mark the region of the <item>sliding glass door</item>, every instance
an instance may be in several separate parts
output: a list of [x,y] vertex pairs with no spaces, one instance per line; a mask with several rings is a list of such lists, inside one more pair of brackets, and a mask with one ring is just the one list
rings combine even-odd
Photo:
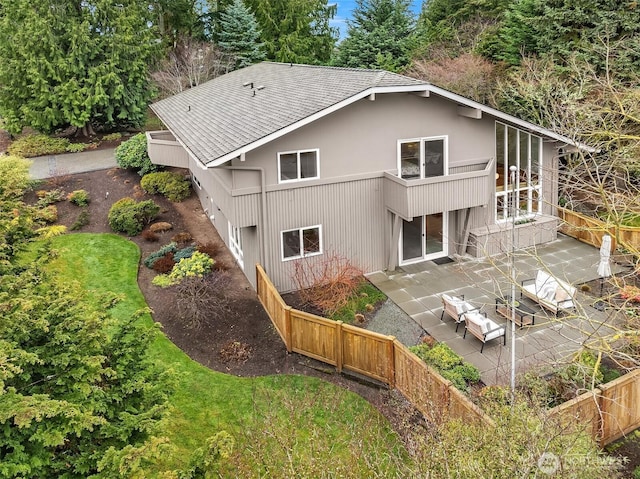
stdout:
[[432,259],[443,257],[448,255],[448,250],[446,236],[447,225],[446,216],[442,213],[416,217],[410,222],[403,220],[402,229],[400,239],[400,264],[407,264]]

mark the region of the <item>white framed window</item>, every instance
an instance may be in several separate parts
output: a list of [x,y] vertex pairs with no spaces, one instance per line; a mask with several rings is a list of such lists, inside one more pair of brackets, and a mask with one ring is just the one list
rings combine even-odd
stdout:
[[244,270],[241,229],[234,226],[229,222],[228,224],[229,230],[229,248],[232,254],[239,264],[240,268]]
[[282,260],[284,261],[322,254],[322,230],[321,225],[312,226],[283,231],[281,233],[281,244]]
[[315,179],[319,178],[319,149],[309,149],[296,151],[282,152],[278,153],[278,179],[279,183],[291,182]]
[[404,179],[417,179],[448,175],[448,136],[437,136],[421,138],[399,140],[397,145],[398,169],[398,176]]
[[[542,138],[511,126],[496,121],[496,221],[501,222],[510,219],[515,215],[515,219],[530,217],[541,211],[542,201],[542,155],[543,145]],[[512,180],[509,170],[511,166],[516,166],[516,177]]]

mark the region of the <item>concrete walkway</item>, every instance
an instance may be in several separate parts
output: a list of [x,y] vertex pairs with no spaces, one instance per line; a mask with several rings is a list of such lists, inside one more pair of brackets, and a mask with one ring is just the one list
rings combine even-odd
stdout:
[[30,168],[30,174],[33,179],[43,179],[72,174],[112,168],[117,166],[113,148],[98,150],[91,150],[75,153],[70,153],[30,158],[33,163]]
[[[495,312],[495,298],[511,294],[510,259],[504,255],[491,258],[479,259],[463,258],[456,262],[438,265],[431,261],[405,266],[391,272],[377,272],[367,275],[369,280],[379,288],[416,322],[438,341],[444,342],[480,370],[482,379],[488,385],[509,383],[511,367],[511,323]],[[594,298],[578,292],[578,311],[574,314],[562,315],[557,318],[526,298],[521,301],[536,311],[535,325],[516,329],[516,374],[536,364],[552,365],[568,361],[583,343],[595,340],[610,333],[615,314],[613,310],[599,311],[592,306]],[[534,278],[537,269],[546,269],[559,278],[576,285],[598,278],[599,249],[560,234],[558,240],[541,246],[516,253],[516,268],[518,285],[524,279]],[[480,351],[481,343],[469,333],[463,340],[464,326],[460,327],[456,333],[454,320],[446,316],[441,322],[442,306],[440,294],[445,293],[458,296],[462,295],[472,304],[479,307],[498,324],[508,326],[506,347],[501,338],[487,343],[481,355]],[[612,264],[613,273],[624,271],[624,267]]]

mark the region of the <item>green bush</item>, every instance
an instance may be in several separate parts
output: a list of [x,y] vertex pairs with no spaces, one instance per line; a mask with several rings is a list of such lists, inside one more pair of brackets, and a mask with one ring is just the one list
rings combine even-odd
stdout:
[[83,209],[78,216],[78,217],[75,221],[71,226],[70,229],[76,231],[74,230],[79,230],[83,227],[89,224],[90,220],[89,211],[85,208],[83,208]]
[[353,322],[356,314],[367,312],[369,307],[373,307],[387,299],[386,295],[368,281],[363,281],[358,287],[354,295],[348,300],[346,305],[339,309],[334,313],[330,315],[330,319],[342,321],[349,324]]
[[71,153],[76,152],[82,152],[89,146],[83,143],[71,143],[66,147],[66,151]]
[[0,178],[3,178],[0,182],[0,201],[21,199],[25,192],[33,183],[29,175],[30,161],[20,157],[14,156],[0,156]]
[[177,262],[182,259],[191,257],[194,253],[197,247],[193,246],[189,246],[175,252],[173,259]]
[[166,287],[180,283],[183,278],[188,277],[201,277],[212,271],[214,260],[207,255],[196,251],[191,257],[181,259],[173,268],[169,274],[160,274],[154,277],[152,284],[162,287]]
[[20,156],[25,158],[32,157],[65,153],[70,145],[69,139],[63,138],[52,138],[46,135],[40,134],[30,134],[19,138],[12,142],[7,151],[12,155]]
[[149,200],[138,202],[131,198],[126,197],[113,204],[109,212],[108,217],[109,224],[112,229],[117,232],[123,232],[130,236],[134,236],[140,233],[146,225],[158,215],[160,211],[160,207],[153,201]]
[[50,205],[54,203],[62,201],[64,198],[64,191],[60,189],[55,189],[47,191],[43,190],[36,193],[39,199],[36,205],[42,207]]
[[107,134],[102,137],[102,141],[108,142],[109,141],[116,141],[121,139],[123,135],[119,132],[115,132],[113,133]]
[[177,244],[174,242],[172,242],[162,247],[158,250],[150,254],[143,262],[145,266],[149,268],[153,268],[154,263],[159,259],[165,256],[169,253],[175,253],[177,250]]
[[187,198],[190,194],[191,186],[189,181],[181,174],[170,172],[155,172],[144,175],[140,183],[142,189],[149,194],[161,194],[171,201],[176,202]]
[[480,381],[480,374],[477,368],[464,360],[448,346],[444,343],[437,343],[432,346],[425,343],[410,348],[410,350],[426,363],[433,367],[446,379],[450,380],[456,388],[462,391],[468,391],[468,383],[474,383]]
[[90,200],[89,195],[87,191],[83,189],[79,190],[75,190],[66,197],[70,202],[78,206],[87,206]]
[[52,204],[45,207],[37,211],[36,216],[47,223],[55,223],[58,219],[58,214],[57,207]]
[[115,158],[118,164],[121,168],[132,169],[137,169],[137,172],[141,177],[148,173],[156,171],[161,168],[157,165],[153,164],[149,158],[147,151],[147,142],[145,133],[141,133],[132,137],[128,140],[120,144],[115,150]]

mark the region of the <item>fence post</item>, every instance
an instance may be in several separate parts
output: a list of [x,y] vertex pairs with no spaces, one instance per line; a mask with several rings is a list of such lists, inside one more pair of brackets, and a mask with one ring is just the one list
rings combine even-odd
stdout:
[[335,348],[336,368],[338,373],[342,373],[343,359],[342,337],[343,331],[343,327],[342,329],[343,321],[336,321],[335,346],[336,350]]
[[395,388],[395,337],[390,335],[387,343],[388,365],[387,378],[388,376],[388,386],[391,388]]
[[292,332],[291,313],[292,307],[287,304],[283,310],[284,315],[284,319],[283,323],[284,329],[283,335],[285,339],[285,345],[288,353],[292,353]]

